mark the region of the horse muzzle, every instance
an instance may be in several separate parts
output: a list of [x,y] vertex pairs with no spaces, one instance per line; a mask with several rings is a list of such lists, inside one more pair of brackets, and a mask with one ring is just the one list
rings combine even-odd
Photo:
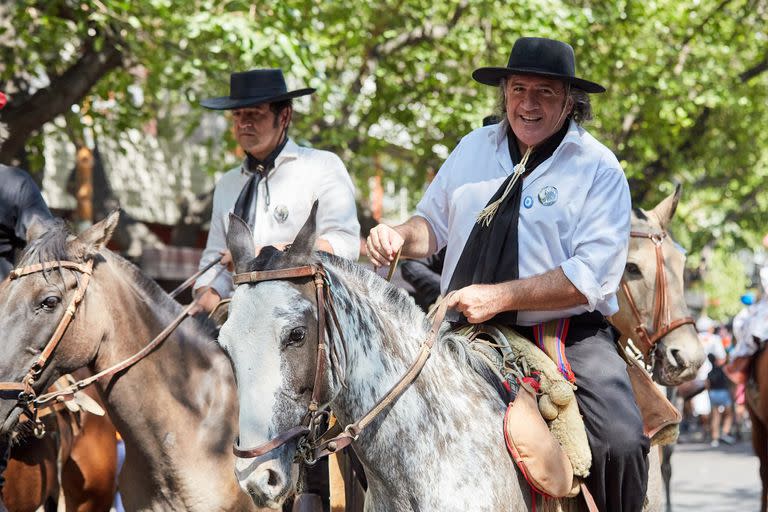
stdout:
[[662,385],[675,386],[694,378],[704,359],[704,352],[699,342],[682,344],[663,339],[656,346],[654,350],[653,378]]

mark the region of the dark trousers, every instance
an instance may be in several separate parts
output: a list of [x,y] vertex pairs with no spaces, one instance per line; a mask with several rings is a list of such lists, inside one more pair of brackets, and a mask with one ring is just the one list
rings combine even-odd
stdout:
[[[576,377],[576,396],[584,421],[593,458],[592,465],[586,484],[601,512],[641,512],[645,501],[648,479],[648,466],[647,457],[651,441],[644,435],[642,419],[634,397],[625,362],[617,351],[613,328],[598,314],[586,314],[571,318],[565,350],[566,356]],[[522,335],[528,336],[527,328],[518,328]]]

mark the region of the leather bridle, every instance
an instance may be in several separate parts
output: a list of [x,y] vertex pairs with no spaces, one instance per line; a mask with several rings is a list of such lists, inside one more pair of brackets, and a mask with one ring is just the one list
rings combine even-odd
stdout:
[[68,261],[55,261],[36,264],[12,270],[8,276],[11,281],[24,276],[56,268],[73,270],[84,275],[78,282],[77,289],[50,339],[38,357],[28,370],[20,382],[0,382],[0,392],[19,392],[17,402],[24,410],[29,411],[31,405],[37,398],[34,385],[45,368],[52,354],[64,335],[74,316],[78,306],[82,300],[91,278],[93,269],[93,259],[84,264]]
[[641,232],[631,231],[630,236],[636,238],[644,238],[650,240],[655,245],[656,275],[654,297],[653,321],[652,330],[648,329],[633,298],[626,280],[622,278],[621,289],[625,295],[635,321],[635,326],[632,330],[636,335],[630,337],[647,362],[651,352],[660,339],[676,329],[685,325],[695,323],[694,319],[689,316],[671,321],[671,311],[668,303],[667,292],[667,283],[662,246],[664,239],[668,236],[666,232]]
[[234,275],[235,285],[254,284],[265,281],[288,280],[313,277],[316,293],[318,332],[317,360],[312,395],[307,411],[301,424],[280,433],[265,443],[251,449],[243,449],[238,446],[238,439],[234,443],[233,452],[237,458],[252,458],[262,456],[297,438],[297,459],[302,463],[311,465],[324,456],[338,452],[349,446],[374,419],[380,413],[397,399],[417,377],[429,357],[430,353],[446,311],[445,301],[438,307],[431,327],[426,339],[422,344],[417,358],[403,377],[359,420],[346,426],[337,436],[330,435],[330,430],[323,433],[318,432],[323,419],[328,417],[330,413],[327,405],[321,408],[323,397],[327,397],[328,390],[322,385],[327,370],[326,355],[332,353],[333,336],[327,336],[325,319],[326,311],[330,313],[342,343],[346,345],[334,307],[332,294],[326,272],[321,263],[280,270],[256,271]]
[[52,401],[60,402],[74,398],[75,393],[91,385],[100,379],[114,375],[132,366],[145,357],[166,340],[179,324],[185,319],[196,304],[196,299],[185,307],[179,315],[154,338],[137,353],[96,374],[76,382],[62,389],[38,396],[33,387],[49,361],[52,354],[63,337],[87,289],[93,270],[93,259],[84,264],[64,260],[36,264],[12,270],[8,277],[12,280],[28,275],[56,268],[65,268],[82,273],[83,277],[79,282],[75,293],[51,338],[20,382],[0,382],[0,394],[4,392],[19,392],[16,403],[33,421],[38,422],[38,409],[50,406]]

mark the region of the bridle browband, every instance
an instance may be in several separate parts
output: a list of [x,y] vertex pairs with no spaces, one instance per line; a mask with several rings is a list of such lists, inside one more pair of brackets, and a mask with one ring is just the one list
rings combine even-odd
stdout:
[[654,304],[652,333],[647,327],[633,298],[626,280],[622,277],[621,288],[625,295],[637,325],[632,329],[637,336],[630,336],[637,347],[647,361],[651,352],[660,339],[676,329],[688,324],[695,324],[694,319],[689,316],[672,321],[667,298],[667,284],[662,247],[664,239],[668,236],[666,231],[658,232],[641,232],[631,231],[630,236],[636,238],[645,238],[651,240],[655,246],[656,266],[656,279],[654,295]]
[[[444,301],[438,307],[431,327],[426,339],[422,344],[417,358],[403,377],[359,420],[348,425],[336,436],[329,436],[329,430],[320,435],[318,431],[323,419],[329,416],[328,406],[320,407],[322,398],[327,391],[321,386],[327,369],[325,354],[331,354],[328,345],[333,343],[333,337],[329,335],[326,342],[326,333],[325,310],[329,311],[342,343],[346,343],[336,314],[327,274],[321,263],[278,270],[259,271],[237,274],[233,278],[235,285],[256,283],[275,280],[289,280],[309,277],[313,277],[315,286],[318,317],[318,344],[316,368],[312,397],[302,424],[282,432],[265,443],[250,449],[240,449],[237,439],[233,446],[233,452],[237,458],[252,458],[262,456],[282,446],[293,439],[299,438],[297,445],[297,458],[305,464],[311,465],[324,456],[338,452],[349,446],[374,419],[379,414],[399,397],[417,377],[429,357],[447,308]],[[327,294],[325,288],[330,289]]]

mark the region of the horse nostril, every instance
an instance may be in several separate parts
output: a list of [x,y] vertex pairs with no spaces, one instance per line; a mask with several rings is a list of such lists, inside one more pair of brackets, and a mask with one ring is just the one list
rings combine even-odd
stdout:
[[680,354],[680,350],[676,348],[667,348],[667,361],[671,367],[680,367],[685,366],[683,358]]
[[273,487],[279,485],[281,480],[277,472],[274,471],[270,469],[268,469],[268,476],[267,485]]

